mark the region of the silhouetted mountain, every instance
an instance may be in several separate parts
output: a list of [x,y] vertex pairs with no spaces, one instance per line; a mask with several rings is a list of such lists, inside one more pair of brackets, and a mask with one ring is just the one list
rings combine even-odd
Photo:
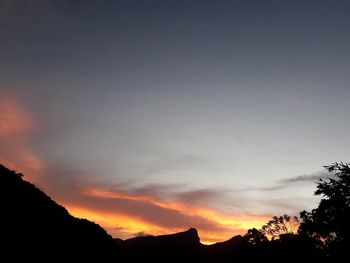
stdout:
[[8,262],[15,262],[23,257],[28,261],[43,261],[47,262],[65,260],[77,260],[81,261],[95,259],[101,261],[106,261],[114,258],[116,251],[116,246],[111,236],[107,234],[105,230],[98,225],[85,219],[79,219],[71,216],[65,208],[59,205],[52,200],[44,193],[32,184],[22,179],[22,175],[9,170],[0,164],[0,204],[1,208],[0,225],[1,249],[1,258],[8,258]]
[[210,245],[202,245],[201,253],[200,256],[201,262],[232,262],[232,261],[235,257],[237,253],[241,248],[243,244],[244,241],[242,236],[236,236],[226,241],[217,243]]
[[134,261],[142,260],[146,261],[161,262],[230,262],[234,258],[235,252],[239,250],[242,244],[243,240],[242,236],[237,236],[227,241],[218,243],[211,245],[204,245],[201,243],[196,229],[192,228],[186,231],[174,234],[154,236],[142,236],[133,238],[123,241],[116,239],[116,241],[124,258]]
[[123,252],[124,257],[133,260],[161,260],[161,262],[193,262],[199,252],[201,244],[198,235],[197,230],[193,229],[190,229],[184,232],[169,235],[151,236],[142,236],[133,238],[126,240],[122,243],[121,249]]

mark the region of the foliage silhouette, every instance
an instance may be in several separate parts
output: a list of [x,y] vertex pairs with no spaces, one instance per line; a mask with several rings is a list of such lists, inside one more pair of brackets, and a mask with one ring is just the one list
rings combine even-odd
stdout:
[[299,226],[299,222],[297,217],[295,216],[292,217],[286,214],[279,216],[280,217],[275,216],[268,222],[263,226],[261,232],[262,230],[263,234],[274,239],[280,238],[281,235],[293,234],[297,232]]
[[257,245],[262,244],[268,242],[268,238],[266,237],[265,233],[260,230],[253,228],[254,229],[249,229],[247,232],[243,237],[246,242],[252,245]]
[[326,179],[320,179],[315,194],[323,196],[318,207],[310,212],[305,211],[301,212],[302,222],[299,229],[300,234],[309,236],[315,239],[319,247],[325,251],[325,261],[334,261],[342,259],[348,255],[347,251],[350,247],[350,228],[349,224],[350,220],[350,168],[349,163],[337,163],[337,162],[325,167],[333,176]]
[[311,262],[314,262],[315,256],[317,252],[314,245],[313,240],[306,236],[302,236],[295,233],[297,229],[297,218],[284,215],[279,217],[275,216],[269,221],[259,230],[254,228],[249,230],[243,237],[245,241],[245,245],[238,254],[236,258],[246,262],[256,262],[260,261],[265,262],[280,262],[282,258],[284,262],[295,262],[301,259]]

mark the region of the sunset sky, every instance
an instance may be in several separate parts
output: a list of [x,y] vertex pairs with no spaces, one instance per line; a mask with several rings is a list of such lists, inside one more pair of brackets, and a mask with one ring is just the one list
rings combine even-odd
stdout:
[[114,237],[129,238],[137,235],[170,233],[196,227],[204,243],[222,241],[253,227],[259,227],[273,215],[297,215],[301,210],[314,208],[319,200],[313,194],[317,178],[324,175],[322,166],[335,161],[349,161],[350,147],[350,1],[330,0],[223,1],[219,0],[118,0],[112,1],[0,0],[0,163],[25,174],[26,179],[34,183],[76,216],[85,217],[100,224]]

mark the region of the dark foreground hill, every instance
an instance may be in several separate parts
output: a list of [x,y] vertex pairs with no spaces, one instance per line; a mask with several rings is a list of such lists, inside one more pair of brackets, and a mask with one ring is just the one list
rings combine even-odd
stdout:
[[1,209],[0,224],[0,236],[1,240],[0,244],[1,258],[6,258],[8,262],[16,262],[21,259],[25,259],[28,262],[34,262],[39,261],[44,262],[78,260],[78,262],[94,259],[101,261],[106,261],[115,258],[116,251],[114,242],[111,236],[107,234],[105,230],[98,225],[85,219],[79,219],[71,216],[65,208],[59,205],[32,184],[23,180],[21,175],[9,170],[0,164],[0,205]]

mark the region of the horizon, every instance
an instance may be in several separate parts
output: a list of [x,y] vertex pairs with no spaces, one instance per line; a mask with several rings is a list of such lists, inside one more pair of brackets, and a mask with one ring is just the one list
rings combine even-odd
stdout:
[[155,235],[179,232],[191,228],[197,229],[202,242],[209,244],[226,240],[251,228],[259,228],[275,215],[287,214],[298,216],[300,211],[313,209],[321,198],[314,195],[317,179],[326,176],[323,166],[338,161],[347,161],[350,151],[348,114],[350,110],[350,51],[350,1],[243,1],[176,0],[112,1],[42,1],[0,0],[0,164],[24,174],[24,178],[38,186],[75,216],[87,218],[101,225],[112,236],[124,239],[140,235]]

